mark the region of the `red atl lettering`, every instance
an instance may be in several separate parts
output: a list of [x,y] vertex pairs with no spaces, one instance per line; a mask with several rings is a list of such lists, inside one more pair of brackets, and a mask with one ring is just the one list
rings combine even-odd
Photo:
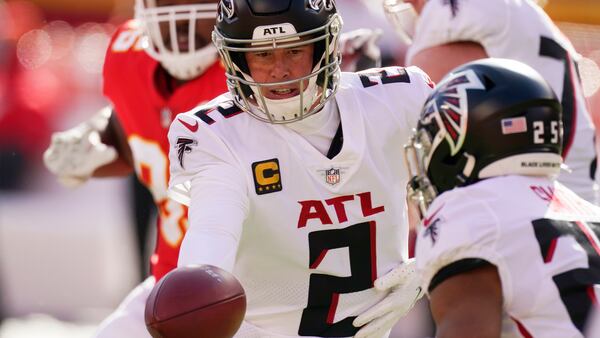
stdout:
[[336,215],[338,223],[343,223],[348,221],[346,207],[346,203],[355,200],[355,196],[359,197],[362,214],[365,217],[371,216],[385,211],[384,206],[373,207],[372,201],[371,192],[367,192],[354,195],[346,195],[333,198],[322,201],[316,200],[301,201],[297,202],[302,206],[300,213],[297,228],[301,228],[306,226],[308,221],[312,219],[317,219],[323,225],[332,224],[332,220],[327,211],[326,206],[332,206]]
[[324,206],[321,201],[315,200],[311,200],[307,201],[298,201],[302,206],[301,212],[299,218],[298,224],[298,228],[305,227],[308,220],[311,219],[319,219],[322,224],[332,224],[331,218],[329,216]]
[[371,192],[365,192],[367,193],[356,194],[358,195],[360,199],[363,216],[367,217],[385,211],[384,206],[380,206],[375,208],[373,208],[371,196]]
[[348,196],[343,196],[330,199],[326,200],[327,205],[333,205],[338,219],[339,223],[342,223],[347,221],[347,216],[345,208],[344,202],[354,200],[354,196],[350,195]]

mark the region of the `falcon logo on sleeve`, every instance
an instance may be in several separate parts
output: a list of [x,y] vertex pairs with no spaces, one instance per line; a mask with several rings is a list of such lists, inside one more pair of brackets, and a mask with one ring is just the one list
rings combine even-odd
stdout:
[[176,146],[178,150],[178,159],[181,167],[185,169],[184,166],[183,162],[184,154],[186,153],[190,153],[192,150],[191,146],[193,146],[197,145],[197,141],[192,139],[183,137],[179,137],[177,140],[177,144]]
[[445,5],[449,5],[452,13],[452,17],[455,18],[459,10],[458,0],[443,0],[443,4]]
[[423,237],[430,237],[433,246],[437,241],[439,233],[438,223],[442,221],[442,218],[438,216],[439,211],[443,208],[443,205],[430,215],[430,216],[423,219],[422,224],[424,228]]

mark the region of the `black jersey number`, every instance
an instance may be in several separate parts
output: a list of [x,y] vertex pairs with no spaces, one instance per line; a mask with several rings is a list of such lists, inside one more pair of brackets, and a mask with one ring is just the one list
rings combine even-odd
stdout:
[[379,82],[372,79],[372,77],[380,78],[381,84],[398,83],[410,83],[410,78],[405,69],[397,66],[398,74],[391,74],[385,69],[371,69],[358,73],[360,79],[362,84],[366,88],[371,87],[379,84]]
[[317,269],[329,250],[348,247],[351,275],[346,277],[340,277],[318,273],[312,273],[310,277],[307,306],[303,311],[298,332],[299,336],[344,337],[354,336],[358,329],[353,326],[352,321],[357,317],[349,317],[333,322],[340,294],[356,292],[368,289],[372,287],[377,274],[375,260],[375,222],[366,222],[340,229],[316,231],[309,234],[310,269]]
[[600,236],[600,223],[562,221],[549,219],[539,219],[532,222],[536,237],[539,244],[541,253],[545,263],[551,262],[554,256],[558,238],[565,236],[572,236],[587,253],[590,268],[578,268],[554,275],[553,279],[559,291],[562,300],[574,325],[583,333],[586,319],[594,302],[596,302],[594,290],[595,285],[600,285],[600,244],[598,240]]
[[564,67],[563,90],[561,101],[562,109],[562,119],[564,131],[563,140],[563,157],[567,155],[573,141],[575,131],[576,115],[576,101],[574,84],[575,78],[571,67],[572,61],[568,51],[557,42],[550,38],[542,36],[540,42],[539,56],[548,57],[563,62]]

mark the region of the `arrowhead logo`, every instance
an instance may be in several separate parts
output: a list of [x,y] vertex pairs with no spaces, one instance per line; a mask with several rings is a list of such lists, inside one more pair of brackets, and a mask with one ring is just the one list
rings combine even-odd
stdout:
[[196,132],[198,130],[199,126],[199,125],[198,121],[194,120],[194,123],[196,124],[192,124],[188,123],[181,119],[178,119],[180,123],[186,127],[186,128],[192,132]]

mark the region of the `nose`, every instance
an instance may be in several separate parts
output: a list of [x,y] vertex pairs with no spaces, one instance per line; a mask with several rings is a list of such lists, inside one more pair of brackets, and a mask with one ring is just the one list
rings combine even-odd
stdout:
[[279,50],[275,50],[274,56],[273,65],[271,69],[271,78],[276,81],[282,81],[288,79],[290,76],[291,65],[289,60],[286,56],[284,52]]

